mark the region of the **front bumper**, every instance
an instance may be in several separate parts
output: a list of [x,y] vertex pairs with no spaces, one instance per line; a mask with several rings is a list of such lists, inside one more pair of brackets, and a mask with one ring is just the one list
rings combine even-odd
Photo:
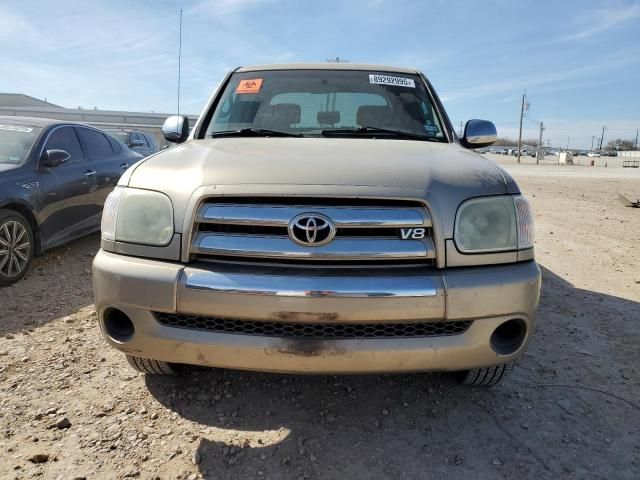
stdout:
[[[533,332],[535,311],[540,293],[540,270],[534,261],[495,266],[443,270],[389,269],[363,272],[355,270],[332,271],[219,266],[211,264],[194,266],[113,254],[101,250],[94,260],[93,271],[96,309],[102,331],[110,345],[127,354],[170,362],[238,369],[300,373],[363,373],[462,370],[504,363],[517,357],[526,349]],[[192,330],[161,325],[153,315],[153,311],[250,320],[306,323],[386,323],[473,320],[468,330],[458,335],[412,338],[318,339],[286,338]],[[499,324],[514,318],[522,319],[527,327],[525,339],[517,350],[507,355],[498,354],[491,346],[490,337]],[[112,338],[105,332],[104,315],[108,308],[115,308],[125,313],[134,324],[135,334],[125,342]]]

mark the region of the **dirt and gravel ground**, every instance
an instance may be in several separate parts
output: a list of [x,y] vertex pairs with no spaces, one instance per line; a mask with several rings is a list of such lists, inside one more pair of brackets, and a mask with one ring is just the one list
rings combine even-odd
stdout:
[[308,377],[225,371],[192,370],[185,378],[146,378],[130,369],[121,354],[107,348],[100,337],[92,305],[90,264],[100,240],[94,235],[38,257],[29,276],[16,286],[0,289],[0,478],[153,478],[172,479],[221,478],[473,478],[575,478],[640,479],[640,210],[623,207],[615,198],[618,190],[640,197],[640,172],[627,169],[517,165],[510,159],[500,157],[532,200],[537,222],[537,254],[544,276],[538,328],[530,349],[508,381],[494,389],[473,389],[456,385],[449,376],[433,374],[355,377]]

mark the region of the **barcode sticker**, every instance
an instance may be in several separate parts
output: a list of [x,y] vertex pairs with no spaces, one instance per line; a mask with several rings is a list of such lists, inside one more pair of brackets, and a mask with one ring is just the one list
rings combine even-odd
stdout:
[[369,74],[369,80],[371,84],[379,84],[415,88],[415,83],[413,79],[383,75]]

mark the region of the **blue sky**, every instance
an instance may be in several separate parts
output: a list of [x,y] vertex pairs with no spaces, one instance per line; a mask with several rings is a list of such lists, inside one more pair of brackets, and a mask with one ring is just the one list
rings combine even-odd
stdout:
[[339,56],[352,62],[380,63],[419,67],[430,78],[455,124],[473,117],[494,120],[501,135],[516,137],[521,95],[526,90],[531,106],[525,125],[525,137],[537,137],[537,121],[545,121],[545,137],[557,145],[566,145],[568,136],[572,147],[590,147],[592,135],[598,135],[606,124],[605,141],[614,137],[635,138],[635,130],[640,127],[640,1],[616,0],[547,1],[499,0],[350,0],[346,1],[256,0],[150,0],[108,1],[60,0],[54,1],[0,0],[0,91],[29,94],[68,107],[167,112],[176,111],[178,32],[178,11],[183,8],[182,111],[198,114],[225,72],[236,66],[263,63],[321,61]]

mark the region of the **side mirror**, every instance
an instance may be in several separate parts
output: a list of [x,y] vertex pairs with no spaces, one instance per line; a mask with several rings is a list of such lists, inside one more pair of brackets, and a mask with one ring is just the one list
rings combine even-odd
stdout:
[[69,153],[67,151],[56,149],[51,149],[44,152],[42,156],[43,164],[48,167],[55,167],[60,165],[66,162],[71,158]]
[[465,126],[463,137],[461,138],[461,142],[464,147],[472,149],[486,147],[494,143],[497,139],[497,131],[495,126],[491,121],[473,119],[468,121]]
[[144,146],[144,142],[143,141],[138,139],[139,140],[134,140],[130,143],[130,147],[140,147]]
[[162,132],[166,140],[173,143],[183,143],[189,137],[189,122],[188,118],[184,116],[175,115],[167,118],[162,127]]

